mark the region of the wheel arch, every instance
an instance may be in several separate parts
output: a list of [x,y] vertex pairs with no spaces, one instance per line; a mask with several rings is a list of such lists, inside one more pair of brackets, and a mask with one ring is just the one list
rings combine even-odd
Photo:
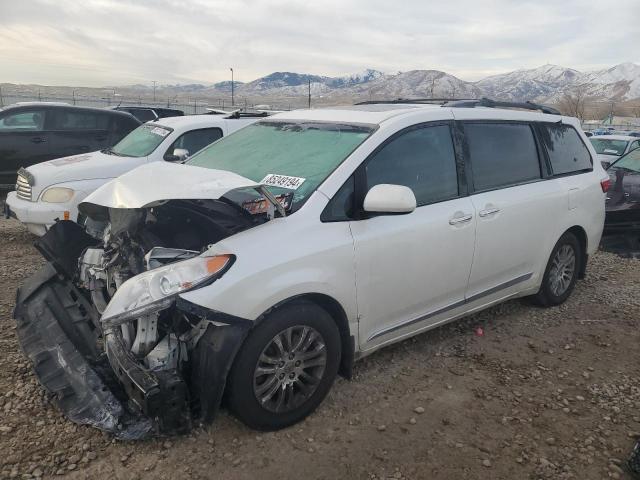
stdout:
[[318,293],[306,293],[287,298],[281,301],[267,310],[256,319],[254,327],[262,321],[272,312],[287,305],[307,302],[315,305],[323,309],[331,316],[339,330],[341,341],[341,359],[338,373],[345,378],[350,379],[352,378],[353,365],[355,356],[355,339],[350,330],[349,323],[345,310],[339,302],[329,295]]
[[583,279],[586,274],[586,270],[588,259],[587,249],[588,247],[588,239],[587,234],[583,227],[578,225],[574,225],[565,231],[563,234],[568,233],[572,233],[578,240],[581,249],[580,268],[578,272],[578,278]]

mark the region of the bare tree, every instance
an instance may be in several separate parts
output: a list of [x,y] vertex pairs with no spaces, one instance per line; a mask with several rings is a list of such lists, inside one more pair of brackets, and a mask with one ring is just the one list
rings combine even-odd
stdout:
[[565,91],[559,102],[559,107],[563,114],[576,117],[582,122],[585,118],[585,108],[587,97],[587,93],[586,86],[580,85],[578,87]]

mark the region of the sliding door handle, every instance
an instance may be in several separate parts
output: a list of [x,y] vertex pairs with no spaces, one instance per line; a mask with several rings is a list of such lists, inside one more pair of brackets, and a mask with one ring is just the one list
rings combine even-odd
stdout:
[[457,225],[463,223],[469,222],[472,218],[472,214],[465,214],[467,215],[458,216],[454,217],[449,220],[449,224],[452,225]]
[[482,217],[486,217],[494,214],[500,212],[500,209],[498,208],[488,208],[490,209],[483,210],[479,212],[479,216]]

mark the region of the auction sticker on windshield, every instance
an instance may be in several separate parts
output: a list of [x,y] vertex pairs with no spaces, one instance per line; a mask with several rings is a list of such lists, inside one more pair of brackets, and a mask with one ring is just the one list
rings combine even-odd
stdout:
[[155,134],[163,137],[167,136],[170,132],[167,130],[163,128],[157,127],[155,127],[150,131]]
[[296,190],[302,185],[305,180],[305,178],[274,174],[269,174],[259,183],[269,186],[284,188],[289,189]]

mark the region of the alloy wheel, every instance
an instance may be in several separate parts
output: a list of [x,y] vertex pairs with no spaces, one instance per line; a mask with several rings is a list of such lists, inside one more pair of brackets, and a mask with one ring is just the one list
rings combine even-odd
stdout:
[[255,397],[264,408],[275,413],[285,413],[293,410],[302,404],[313,395],[323,377],[327,361],[327,353],[324,339],[314,328],[307,326],[294,326],[281,331],[272,338],[260,355],[254,371],[253,380],[253,389]]

